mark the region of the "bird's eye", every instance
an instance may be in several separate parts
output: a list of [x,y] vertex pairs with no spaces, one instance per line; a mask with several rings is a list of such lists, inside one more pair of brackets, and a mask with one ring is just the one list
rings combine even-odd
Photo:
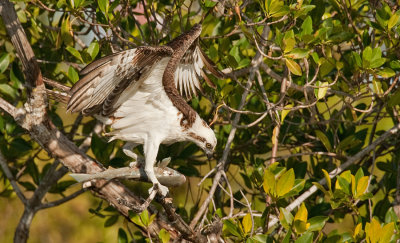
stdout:
[[210,149],[212,146],[210,143],[206,143],[206,148]]

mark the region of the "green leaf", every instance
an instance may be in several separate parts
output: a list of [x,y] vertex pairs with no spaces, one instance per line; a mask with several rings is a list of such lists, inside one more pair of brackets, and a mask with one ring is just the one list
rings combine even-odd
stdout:
[[332,184],[331,186],[331,179],[329,174],[326,170],[322,169],[322,171],[324,175],[325,181],[326,179],[327,186],[329,189],[330,191],[332,187],[331,188]]
[[338,182],[339,186],[340,187],[335,189],[340,189],[345,193],[348,195],[350,195],[350,184],[347,180],[342,177],[338,176],[340,177],[337,177]]
[[283,109],[281,113],[281,123],[283,123],[286,116],[289,114],[290,110],[291,109],[288,109],[293,107],[293,104],[289,104],[285,106],[286,107],[283,107],[287,109]]
[[313,241],[313,234],[312,232],[308,232],[304,234],[295,241],[295,243],[312,243]]
[[252,223],[251,214],[249,213],[245,215],[242,220],[243,229],[245,234],[246,234],[251,231],[252,225]]
[[289,197],[294,196],[301,192],[303,189],[305,184],[305,180],[303,179],[295,179],[294,185],[291,190],[291,191],[284,195],[282,196],[286,198]]
[[79,79],[79,76],[77,71],[71,66],[70,65],[68,72],[68,78],[70,79],[72,83],[76,83]]
[[304,203],[302,203],[299,208],[294,218],[295,221],[298,220],[303,222],[307,222],[308,214],[307,208],[306,208]]
[[394,233],[394,223],[392,222],[384,226],[383,227],[380,236],[379,243],[383,243],[390,242],[390,240]]
[[142,221],[140,216],[137,214],[135,214],[129,219],[133,220],[131,221],[137,225],[142,226],[140,227],[145,227],[145,226]]
[[388,223],[392,222],[396,222],[398,221],[398,217],[393,208],[392,206],[387,212],[385,215],[385,222]]
[[240,232],[240,230],[237,225],[237,224],[234,223],[230,220],[225,220],[224,223],[224,225],[229,232],[233,235],[239,237],[241,240],[242,236]]
[[140,214],[140,218],[144,225],[144,226],[148,227],[150,225],[149,214],[147,210],[145,210],[141,213]]
[[335,63],[335,59],[331,58],[326,58],[328,59],[322,58],[320,58],[320,64],[321,62],[320,71],[320,77],[323,77],[327,75],[336,67]]
[[384,58],[378,58],[380,59],[375,59],[371,62],[370,67],[371,68],[377,68],[383,65],[386,61],[386,59]]
[[365,176],[363,177],[357,182],[356,193],[355,197],[358,197],[362,195],[366,192],[368,186],[369,178],[368,176]]
[[391,69],[386,67],[384,68],[383,69],[378,71],[378,75],[382,76],[384,78],[389,78],[395,76],[396,73]]
[[[292,233],[292,229],[289,229],[281,243],[289,243],[291,239]],[[268,241],[264,241],[263,243],[267,242]]]
[[105,220],[104,227],[109,227],[115,224],[117,221],[119,217],[119,215],[114,215],[110,216],[106,221]]
[[162,243],[168,243],[170,239],[170,235],[168,231],[167,232],[164,228],[162,229],[161,229],[158,235],[158,236]]
[[61,32],[60,30],[61,38],[62,42],[64,42],[66,46],[73,45],[73,37],[71,34],[70,19],[69,14],[67,17],[63,19],[61,27]]
[[118,243],[128,243],[128,238],[126,232],[121,228],[119,228],[118,231]]
[[390,29],[394,27],[399,22],[400,16],[399,11],[398,11],[392,15],[388,22],[388,29]]
[[213,1],[209,0],[205,0],[204,4],[205,2],[205,7],[210,8],[214,7],[218,2]]
[[400,69],[400,60],[392,60],[390,63],[390,67],[393,69]]
[[312,33],[313,31],[312,20],[311,16],[307,16],[307,18],[306,18],[301,26],[302,31],[301,34],[302,36],[307,35],[313,34]]
[[279,0],[266,0],[265,3],[265,9],[269,17],[279,17],[283,16],[287,14],[289,10],[289,7],[284,5],[284,2]]
[[315,216],[317,217],[313,217],[308,220],[308,223],[310,223],[310,225],[308,229],[306,230],[311,231],[319,231],[323,229],[327,220],[329,219],[329,217],[323,216]]
[[107,14],[108,12],[109,4],[109,0],[98,0],[98,5],[100,9],[105,15],[107,18],[108,14]]
[[332,147],[330,142],[327,136],[323,132],[319,130],[315,130],[316,135],[320,140],[327,150],[328,152],[332,151]]
[[362,168],[360,167],[357,171],[355,176],[355,180],[357,184],[360,178],[361,179],[364,175]]
[[263,187],[265,192],[271,196],[276,196],[276,183],[275,176],[272,172],[267,169],[264,173],[264,178]]
[[358,67],[362,67],[362,62],[361,58],[359,54],[355,52],[352,52],[353,57],[354,61]]
[[300,66],[293,60],[286,58],[285,61],[286,59],[286,64],[288,68],[292,74],[300,76],[302,75],[302,71]]
[[18,95],[17,91],[8,84],[0,84],[0,92],[11,97],[11,98],[15,99]]
[[74,48],[70,46],[66,47],[66,50],[72,54],[72,55],[78,59],[83,63],[84,63],[84,62],[80,53]]
[[287,53],[293,50],[294,46],[295,46],[296,42],[294,38],[287,38],[289,39],[284,39],[285,47],[284,52]]
[[397,90],[394,94],[390,96],[388,103],[389,108],[390,107],[394,107],[396,105],[400,104],[400,90]]
[[277,182],[276,187],[277,196],[280,197],[288,193],[292,188],[294,184],[295,178],[295,177],[293,169],[292,167],[291,169],[287,171],[279,178]]
[[239,63],[241,59],[238,46],[234,46],[230,51],[229,54],[233,57],[234,57],[237,63]]
[[254,240],[255,243],[264,243],[268,241],[268,235],[266,234],[262,234],[264,235],[256,235],[251,238],[253,240]]
[[365,68],[369,68],[371,63],[372,57],[372,48],[369,46],[367,46],[364,50],[362,54],[362,67]]
[[289,230],[293,221],[293,215],[287,210],[283,208],[278,209],[280,210],[279,219],[281,224],[285,229]]
[[320,61],[318,54],[316,52],[312,52],[311,55],[315,63],[319,64],[319,59]]
[[4,71],[8,68],[10,61],[10,57],[8,53],[4,53],[0,58],[0,73],[4,73]]
[[286,54],[286,56],[292,59],[300,59],[304,58],[308,56],[309,50],[305,49],[298,48],[294,48],[290,53]]
[[92,42],[89,46],[87,50],[87,52],[91,57],[93,61],[97,55],[99,51],[99,44],[96,42]]
[[329,83],[327,82],[322,82],[318,81],[317,83],[316,81],[316,85],[320,87],[319,89],[318,87],[316,94],[316,98],[319,100],[324,98],[327,92]]

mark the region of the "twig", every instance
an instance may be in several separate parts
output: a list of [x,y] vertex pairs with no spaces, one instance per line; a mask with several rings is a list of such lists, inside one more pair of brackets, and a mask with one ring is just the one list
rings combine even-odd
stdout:
[[41,204],[38,208],[37,206],[37,210],[40,210],[49,208],[57,206],[62,204],[70,200],[75,198],[83,193],[87,191],[86,187],[81,189],[61,199],[44,204]]
[[7,164],[6,160],[1,152],[0,153],[0,165],[4,173],[9,181],[15,192],[24,205],[25,204],[27,203],[27,199],[26,198],[17,184],[17,183],[12,174]]

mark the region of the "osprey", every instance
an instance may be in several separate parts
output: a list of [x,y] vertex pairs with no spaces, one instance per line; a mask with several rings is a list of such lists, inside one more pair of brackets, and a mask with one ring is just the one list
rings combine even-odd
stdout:
[[205,80],[210,86],[214,86],[203,71],[203,67],[207,67],[216,77],[222,77],[221,73],[214,68],[214,63],[200,50],[198,38],[201,32],[201,25],[197,24],[190,30],[163,46],[152,47],[144,46],[109,55],[91,63],[80,72],[83,77],[69,90],[67,110],[73,112],[80,112],[84,115],[92,115],[113,129],[109,134],[114,139],[120,139],[128,142],[124,148],[124,152],[129,156],[135,158],[136,156],[131,149],[138,145],[143,144],[145,159],[145,173],[154,186],[149,191],[158,190],[164,197],[168,192],[168,188],[160,184],[155,176],[153,168],[160,144],[170,144],[182,141],[191,141],[201,148],[209,158],[213,152],[217,142],[214,132],[186,102],[184,96],[190,98],[192,94],[196,95],[196,89],[201,90],[198,76],[203,76]]

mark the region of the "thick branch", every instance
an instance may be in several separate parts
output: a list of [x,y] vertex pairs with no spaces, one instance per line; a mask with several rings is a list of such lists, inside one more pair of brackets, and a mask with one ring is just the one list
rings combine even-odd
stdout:
[[26,37],[25,31],[19,21],[14,9],[14,5],[7,0],[2,0],[0,4],[0,13],[4,21],[7,31],[16,50],[19,58],[21,61],[26,79],[29,85],[32,87],[43,84],[42,76],[38,65],[35,58],[34,53]]

